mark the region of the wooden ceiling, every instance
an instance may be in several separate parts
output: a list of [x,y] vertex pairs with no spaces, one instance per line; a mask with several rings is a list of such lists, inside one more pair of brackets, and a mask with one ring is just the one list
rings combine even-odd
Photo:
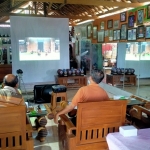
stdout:
[[34,17],[39,16],[43,17],[64,18],[69,18],[69,24],[71,25],[75,25],[80,22],[92,19],[96,19],[103,15],[127,8],[133,8],[138,7],[144,5],[144,2],[149,2],[149,0],[31,0],[33,1],[25,0],[0,0],[0,23],[4,23],[5,21],[9,20],[9,16],[32,16]]

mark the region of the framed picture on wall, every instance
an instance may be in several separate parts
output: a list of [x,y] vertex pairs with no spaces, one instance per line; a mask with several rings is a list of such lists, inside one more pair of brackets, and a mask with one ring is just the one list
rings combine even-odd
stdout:
[[145,36],[145,26],[143,24],[142,26],[138,26],[137,29],[137,38],[144,38]]
[[126,12],[122,12],[121,14],[120,12],[120,22],[125,22],[126,20]]
[[92,30],[92,25],[90,24],[88,25],[87,26],[87,37],[90,38],[91,38]]
[[127,24],[122,24],[121,27],[120,36],[120,40],[126,40],[127,38]]
[[98,35],[97,41],[100,42],[104,42],[104,30],[100,30],[99,32],[98,30],[98,34],[97,37]]
[[150,4],[148,5],[147,6],[147,19],[150,19]]
[[100,24],[100,29],[103,30],[104,30],[105,26],[105,24],[103,20]]
[[145,37],[146,39],[150,39],[150,26],[146,26],[145,33]]
[[109,29],[113,27],[113,20],[108,20],[107,23],[107,28]]
[[120,40],[120,30],[114,30],[113,33],[113,40]]
[[137,25],[143,24],[144,18],[144,9],[141,9],[137,11]]
[[93,26],[93,39],[97,39],[97,26]]
[[120,24],[119,20],[115,20],[113,23],[113,29],[118,29],[119,27],[119,22]]
[[130,28],[134,27],[135,17],[136,16],[132,15],[128,17],[128,28]]
[[137,29],[135,28],[131,29],[128,29],[128,36],[127,40],[130,41],[135,41],[137,38]]

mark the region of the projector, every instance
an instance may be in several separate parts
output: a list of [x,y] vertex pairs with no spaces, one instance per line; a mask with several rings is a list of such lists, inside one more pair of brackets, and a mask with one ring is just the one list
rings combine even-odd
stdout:
[[56,93],[66,92],[67,90],[66,86],[62,85],[55,85],[53,87],[52,85],[52,90],[55,94]]

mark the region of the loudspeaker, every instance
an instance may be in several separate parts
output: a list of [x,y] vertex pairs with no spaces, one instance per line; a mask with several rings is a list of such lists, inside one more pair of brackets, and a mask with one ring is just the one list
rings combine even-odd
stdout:
[[[58,84],[46,84],[44,85],[34,85],[34,92],[33,90],[34,94],[34,99],[35,103],[39,104],[42,103],[50,103],[51,101],[52,86],[56,85],[60,85]],[[59,96],[57,99],[57,101],[58,103],[61,99]]]

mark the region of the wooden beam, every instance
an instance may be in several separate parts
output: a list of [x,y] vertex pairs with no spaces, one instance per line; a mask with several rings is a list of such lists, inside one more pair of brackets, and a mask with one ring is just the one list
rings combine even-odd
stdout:
[[[48,15],[45,17],[56,18],[62,18],[77,19],[86,19],[84,20],[88,19],[86,20],[91,19],[97,19],[97,17],[82,16],[78,16],[64,15],[57,15],[59,16],[52,15]],[[0,13],[0,16],[20,16],[35,17],[44,17],[44,15],[40,15],[30,14],[32,15],[28,14],[24,14],[10,13],[6,13],[8,12],[4,13],[2,13],[4,12]]]
[[[143,3],[133,3],[119,2],[115,2],[100,0],[88,0],[90,1],[84,0],[67,0],[66,4],[78,4],[85,5],[100,6],[105,6],[112,7],[114,6],[123,7],[127,8],[125,7],[137,7],[142,6],[145,4]],[[37,0],[40,2],[47,2],[60,3],[64,3],[64,0]],[[26,1],[31,1],[29,0],[14,0],[17,1],[23,1],[21,2]],[[34,1],[38,1],[36,0],[31,0]],[[146,1],[149,2],[149,0]]]

